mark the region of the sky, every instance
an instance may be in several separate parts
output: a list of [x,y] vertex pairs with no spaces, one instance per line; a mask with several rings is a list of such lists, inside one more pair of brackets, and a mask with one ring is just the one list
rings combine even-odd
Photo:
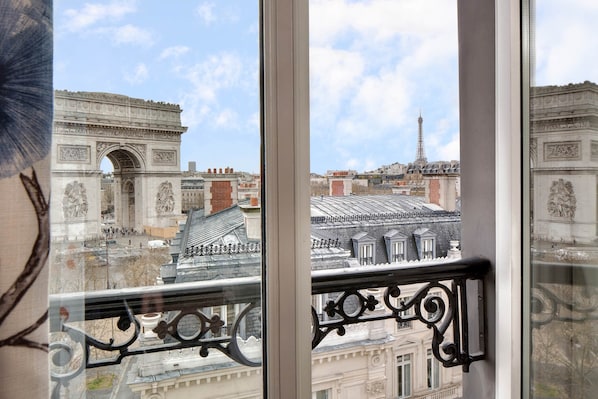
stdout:
[[[179,104],[183,110],[181,118],[188,131],[182,136],[181,167],[185,171],[189,161],[196,161],[198,171],[227,166],[249,172],[259,172],[259,106],[258,3],[248,0],[127,0],[54,0],[54,88],[75,91],[97,91],[123,94],[131,97]],[[418,119],[422,115],[426,157],[431,161],[459,159],[457,36],[456,0],[310,0],[310,103],[311,171],[317,173],[346,169],[366,171],[397,162],[408,163],[416,159]],[[591,59],[598,51],[598,41],[592,40],[598,5],[595,0],[570,0],[565,7],[555,0],[537,0],[536,64],[533,75],[535,84],[563,84],[588,80],[598,81],[598,64]],[[553,26],[569,26],[565,30]]]

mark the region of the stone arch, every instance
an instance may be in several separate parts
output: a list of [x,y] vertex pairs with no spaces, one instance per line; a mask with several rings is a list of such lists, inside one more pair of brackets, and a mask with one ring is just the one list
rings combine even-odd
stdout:
[[142,144],[133,145],[130,143],[122,144],[115,142],[100,141],[96,143],[97,154],[96,159],[96,164],[99,165],[104,157],[108,158],[112,163],[115,169],[125,170],[126,169],[146,170],[146,158],[145,160],[146,145]]
[[[57,199],[55,195],[51,200],[53,210],[52,227],[53,240],[78,240],[99,237],[102,233],[101,197],[103,173],[101,169],[101,161],[105,158],[109,159],[114,167],[112,189],[114,197],[115,226],[142,232],[146,228],[176,226],[176,218],[181,216],[180,169],[180,153],[181,135],[187,130],[180,123],[180,109],[178,105],[132,98],[121,95],[106,93],[55,91],[52,154],[52,192],[66,192]],[[156,198],[162,198],[163,186],[165,180],[171,184],[172,189],[166,200],[156,207]],[[82,188],[86,188],[87,202],[83,201]]]

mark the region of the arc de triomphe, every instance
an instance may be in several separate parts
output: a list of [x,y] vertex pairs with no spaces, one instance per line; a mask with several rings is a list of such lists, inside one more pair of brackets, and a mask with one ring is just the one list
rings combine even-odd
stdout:
[[181,110],[178,105],[143,100],[115,94],[88,92],[55,91],[53,141],[51,202],[52,212],[51,227],[53,240],[78,240],[98,237],[101,231],[101,183],[102,177],[101,162],[105,156],[112,162],[114,169],[114,190],[115,224],[119,227],[141,231],[147,226],[158,227],[171,227],[181,213],[180,169],[180,152],[181,136],[187,129],[181,125],[180,116]]

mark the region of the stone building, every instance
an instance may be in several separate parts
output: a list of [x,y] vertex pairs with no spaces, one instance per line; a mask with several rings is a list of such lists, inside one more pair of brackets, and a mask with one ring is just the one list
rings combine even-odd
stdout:
[[595,243],[598,236],[598,204],[596,200],[598,189],[598,85],[587,81],[580,84],[571,84],[564,86],[550,86],[533,88],[531,94],[531,156],[533,217],[534,221],[532,237],[537,240],[559,243],[579,243],[586,244]]
[[181,110],[178,105],[137,99],[115,94],[88,92],[72,92],[59,90],[54,93],[54,121],[52,141],[52,161],[51,234],[54,240],[84,240],[101,236],[101,162],[105,156],[112,162],[114,169],[114,223],[121,228],[140,232],[147,228],[165,228],[173,226],[181,213],[180,150],[181,136],[187,129],[181,125],[180,115]]
[[[318,270],[369,267],[382,267],[389,264],[406,265],[433,260],[438,263],[448,256],[460,256],[456,244],[460,238],[460,215],[426,203],[422,197],[390,196],[363,196],[311,197],[312,244],[311,249],[311,269]],[[387,320],[348,326],[345,335],[329,334],[312,353],[313,394],[315,398],[340,399],[405,397],[450,399],[460,397],[460,369],[442,368],[431,352],[432,333],[424,324]],[[209,214],[201,210],[191,212],[173,247],[177,247],[175,271],[166,282],[180,283],[260,275],[262,262],[260,238],[259,203],[238,203],[228,208]],[[176,354],[169,353],[146,358],[138,364],[136,376],[128,381],[130,388],[144,397],[156,395],[162,399],[180,398],[199,395],[214,398],[242,397],[247,398],[261,398],[261,369],[236,365],[219,352],[202,359],[190,349]],[[246,340],[243,348],[250,353],[260,353],[260,332],[251,335],[259,320],[245,321]],[[333,293],[312,296],[312,307],[322,321],[328,317],[324,309],[326,302],[334,298]],[[227,324],[238,310],[229,306],[204,310],[209,314],[217,313]],[[419,287],[409,285],[395,301],[407,301]],[[381,291],[371,290],[370,294],[380,297]]]

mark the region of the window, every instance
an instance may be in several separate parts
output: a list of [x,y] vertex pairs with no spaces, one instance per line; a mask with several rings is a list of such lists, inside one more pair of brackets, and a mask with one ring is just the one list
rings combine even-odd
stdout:
[[386,243],[387,256],[390,263],[398,262],[402,262],[406,260],[406,236],[400,233],[396,230],[392,230],[384,235],[385,245]]
[[372,244],[363,244],[359,246],[359,260],[360,264],[365,265],[370,265],[374,263],[374,255],[373,257],[374,249],[374,245]]
[[406,398],[411,396],[411,355],[409,354],[397,356],[397,390],[398,398]]
[[[518,397],[521,391],[520,382],[521,363],[515,354],[520,354],[520,309],[522,302],[519,294],[520,258],[520,177],[521,173],[519,136],[520,128],[520,47],[522,42],[519,25],[520,4],[516,1],[460,2],[459,15],[461,58],[461,106],[462,162],[472,168],[462,167],[463,223],[465,227],[463,241],[464,256],[481,254],[493,259],[495,278],[484,293],[488,301],[490,345],[489,361],[472,365],[476,372],[464,377],[469,380],[467,397]],[[266,130],[265,179],[269,179],[266,235],[274,245],[266,248],[270,265],[268,284],[268,333],[273,337],[285,337],[268,343],[268,369],[263,373],[269,377],[269,393],[276,397],[307,397],[311,394],[309,366],[308,339],[309,314],[301,309],[309,295],[309,278],[304,269],[309,260],[306,249],[309,235],[309,223],[297,221],[309,219],[306,183],[308,173],[307,104],[307,2],[285,2],[273,0],[264,2],[264,47],[269,50],[265,58],[266,83],[264,123]],[[119,204],[136,205],[135,197],[123,199]],[[496,314],[502,315],[500,326],[494,322]],[[83,154],[81,148],[64,153]],[[497,301],[495,292],[507,293]]]
[[[398,330],[410,328],[412,326],[412,322],[408,320],[406,321],[400,321],[396,323],[396,326]],[[401,297],[397,299],[398,306],[403,306],[409,301],[411,297],[407,296],[403,297]],[[410,307],[405,310],[399,312],[399,316],[408,316],[412,314],[413,314],[413,307]]]
[[436,233],[432,231],[428,228],[420,228],[413,232],[418,253],[419,260],[434,259],[436,256]]
[[321,390],[317,391],[312,394],[312,399],[331,399],[331,390],[329,389],[324,389],[326,390]]
[[435,251],[434,239],[423,239],[422,242],[422,259],[432,259],[436,256],[434,255]]
[[360,265],[371,265],[375,263],[375,238],[371,236],[366,232],[360,232],[352,237],[354,253],[355,253]]
[[440,388],[440,366],[439,362],[433,355],[431,349],[427,349],[426,368],[427,381],[427,385],[428,389],[433,390]]
[[[528,24],[529,43],[525,43],[523,97],[524,177],[523,196],[525,201],[524,226],[524,351],[524,397],[536,398],[553,396],[583,398],[597,396],[593,381],[598,374],[597,341],[598,325],[595,316],[598,301],[596,290],[598,283],[595,266],[597,262],[596,241],[598,237],[598,167],[598,136],[596,129],[598,74],[592,63],[597,44],[593,43],[581,52],[574,50],[580,38],[597,34],[595,4],[576,2],[566,6],[548,1],[529,1],[524,19]],[[570,34],[554,36],[553,31],[557,24]]]

